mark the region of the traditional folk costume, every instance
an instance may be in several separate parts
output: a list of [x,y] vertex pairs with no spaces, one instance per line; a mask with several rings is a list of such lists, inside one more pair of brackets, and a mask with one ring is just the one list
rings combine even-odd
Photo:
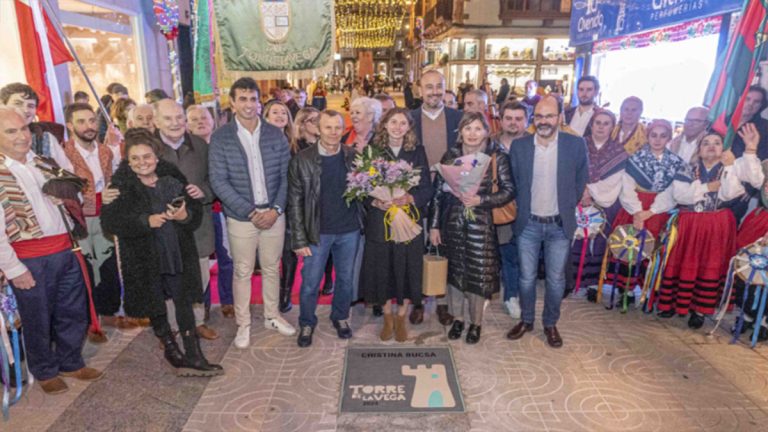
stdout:
[[614,129],[611,134],[611,139],[616,140],[621,144],[629,155],[633,155],[647,143],[647,134],[645,126],[639,122],[630,134],[623,134],[620,122]]
[[[676,206],[671,186],[674,180],[688,182],[689,178],[686,174],[687,166],[680,157],[665,149],[660,159],[653,153],[647,144],[628,159],[622,179],[621,191],[619,197],[622,207],[614,220],[613,228],[633,223],[633,215],[644,210],[650,210],[655,215],[645,221],[644,227],[657,240],[660,233],[665,226],[669,217],[667,212]],[[604,280],[609,283],[616,280],[616,288],[625,289],[632,289],[636,283],[642,283],[644,273],[642,269],[636,269],[637,277],[628,276],[629,268],[622,262],[616,275],[612,273],[617,261],[611,258],[607,268],[608,272]]]
[[[700,315],[710,315],[715,312],[728,270],[729,261],[736,251],[736,221],[730,206],[746,192],[742,182],[761,185],[764,177],[756,155],[746,155],[735,161],[734,165],[726,167],[722,163],[718,163],[708,170],[700,160],[693,168],[692,182],[688,183],[675,181],[672,188],[675,202],[681,205],[677,226],[677,239],[668,256],[666,265],[663,270],[658,300],[659,312],[673,311],[680,315],[687,315],[690,310]],[[708,182],[721,181],[721,188],[716,192],[708,192]]]
[[31,373],[39,380],[52,379],[60,373],[77,371],[85,366],[81,353],[88,326],[88,305],[84,276],[77,256],[72,250],[72,244],[67,228],[66,216],[53,200],[41,191],[49,175],[36,166],[43,162],[30,151],[24,164],[0,154],[0,203],[4,212],[5,228],[0,234],[0,268],[11,281],[29,271],[36,282],[32,289],[18,289],[12,286],[21,317],[28,364]]
[[[736,238],[736,250],[746,247],[764,237],[768,232],[768,181],[764,181],[760,191],[761,195],[760,205],[745,217],[740,226]],[[752,307],[754,300],[754,289],[747,293],[747,298],[745,303],[745,315],[748,322],[753,322],[756,316],[758,311]],[[736,303],[741,305],[744,293],[744,283],[740,278],[735,278],[734,282],[736,287]],[[764,320],[761,324],[765,330],[760,333],[759,341],[768,338],[768,326]],[[768,180],[768,159],[762,162],[762,171],[766,180]],[[743,330],[746,331],[749,327],[744,325]]]
[[603,259],[607,244],[606,236],[612,231],[614,220],[621,206],[618,199],[621,189],[624,170],[629,155],[618,141],[610,139],[598,148],[590,136],[586,140],[589,160],[589,181],[587,187],[594,203],[603,209],[606,221],[605,231],[604,235],[599,235],[593,239],[575,240],[571,252],[571,258],[574,269],[578,269],[581,258],[583,241],[590,242],[590,248],[585,257],[580,286],[585,287],[597,285]]

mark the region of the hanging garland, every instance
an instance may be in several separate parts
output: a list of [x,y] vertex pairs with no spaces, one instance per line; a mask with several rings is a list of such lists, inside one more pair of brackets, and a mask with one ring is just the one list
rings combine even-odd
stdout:
[[340,48],[369,48],[388,47],[394,45],[396,33],[402,28],[402,22],[407,6],[405,0],[335,0],[335,16],[337,27],[337,38]]
[[159,28],[167,40],[173,40],[178,36],[179,14],[178,0],[153,0],[154,4],[153,8]]
[[722,20],[721,16],[715,16],[660,29],[626,36],[609,39],[596,43],[593,50],[594,53],[599,53],[616,50],[620,50],[640,48],[667,42],[676,42],[719,33]]

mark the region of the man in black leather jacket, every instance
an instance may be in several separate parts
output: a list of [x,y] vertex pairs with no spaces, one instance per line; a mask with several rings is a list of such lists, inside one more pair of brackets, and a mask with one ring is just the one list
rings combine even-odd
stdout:
[[352,332],[348,322],[352,292],[354,263],[362,226],[363,211],[358,201],[348,206],[343,196],[346,186],[346,175],[351,169],[356,154],[354,150],[340,144],[344,128],[344,119],[337,111],[325,110],[320,115],[320,138],[318,143],[298,153],[290,162],[288,173],[288,212],[291,229],[291,247],[297,255],[303,257],[302,280],[300,295],[300,308],[298,346],[305,347],[311,345],[314,329],[317,324],[316,310],[318,294],[317,288],[324,275],[325,266],[329,253],[333,254],[336,273],[335,289],[330,317],[339,337],[343,339],[351,338]]

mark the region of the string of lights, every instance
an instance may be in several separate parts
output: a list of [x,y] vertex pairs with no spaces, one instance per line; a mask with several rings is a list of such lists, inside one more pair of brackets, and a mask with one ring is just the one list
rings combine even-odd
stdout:
[[340,48],[376,48],[389,47],[394,45],[397,31],[401,28],[403,18],[407,10],[407,0],[335,0],[335,11],[337,30],[337,40]]

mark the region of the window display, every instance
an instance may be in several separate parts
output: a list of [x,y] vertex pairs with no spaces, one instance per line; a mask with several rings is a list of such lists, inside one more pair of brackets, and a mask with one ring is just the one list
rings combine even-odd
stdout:
[[451,60],[479,60],[478,51],[479,41],[476,39],[453,39],[451,42]]
[[570,94],[570,85],[573,74],[573,65],[568,65],[545,64],[541,66],[539,86],[549,92],[563,95],[567,98]]
[[545,61],[572,61],[575,57],[575,49],[569,46],[569,39],[544,39],[543,55],[542,56]]
[[450,81],[448,89],[454,90],[455,91],[461,83],[469,83],[477,87],[478,83],[479,66],[475,65],[452,65],[450,69]]
[[503,65],[487,65],[487,78],[493,88],[498,89],[501,85],[501,79],[506,78],[509,83],[511,92],[519,96],[525,94],[525,82],[535,78],[536,69],[535,65],[521,64],[507,64]]
[[485,60],[526,60],[531,61],[536,59],[536,53],[538,44],[538,40],[534,39],[487,39],[485,43]]

